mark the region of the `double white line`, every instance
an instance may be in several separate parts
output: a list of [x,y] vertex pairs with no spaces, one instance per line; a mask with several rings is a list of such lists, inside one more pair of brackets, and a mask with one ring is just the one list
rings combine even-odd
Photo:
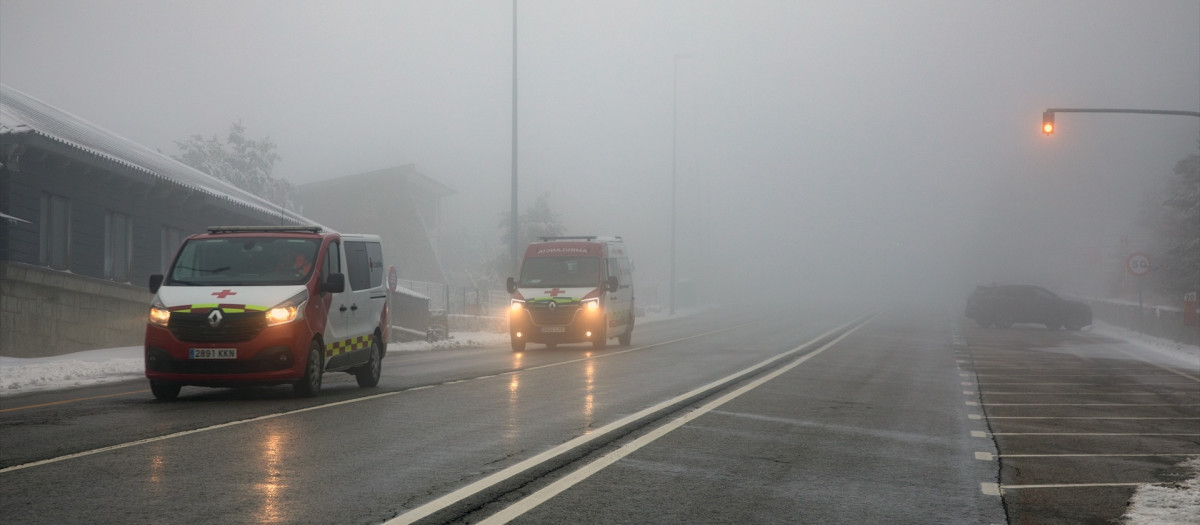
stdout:
[[575,450],[644,418],[725,386],[815,345],[840,331],[845,332],[806,355],[652,431],[569,474],[484,520],[480,524],[494,524],[505,523],[521,515],[606,467],[694,419],[796,367],[830,347],[867,324],[869,318],[861,317],[831,330],[797,347],[770,358],[750,367],[635,413],[557,446],[460,488],[388,521],[384,525],[398,525],[414,523],[570,451]]

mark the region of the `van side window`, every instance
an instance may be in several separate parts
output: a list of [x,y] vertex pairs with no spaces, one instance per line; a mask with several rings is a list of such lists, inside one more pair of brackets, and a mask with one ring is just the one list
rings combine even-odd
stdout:
[[384,274],[382,248],[380,243],[374,242],[368,242],[366,243],[370,276],[370,287],[380,287],[383,283]]
[[370,256],[366,242],[356,241],[345,241],[349,283],[352,290],[362,290],[370,287],[371,279],[371,271]]

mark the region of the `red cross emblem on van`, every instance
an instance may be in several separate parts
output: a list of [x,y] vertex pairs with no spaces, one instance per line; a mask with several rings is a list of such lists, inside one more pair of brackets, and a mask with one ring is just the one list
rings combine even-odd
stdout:
[[227,289],[219,292],[215,292],[210,295],[216,296],[219,299],[223,299],[231,295],[235,295],[238,293]]
[[545,293],[552,297],[556,297],[561,294],[565,292],[565,290],[564,290],[557,288],[557,287],[547,291],[543,293]]

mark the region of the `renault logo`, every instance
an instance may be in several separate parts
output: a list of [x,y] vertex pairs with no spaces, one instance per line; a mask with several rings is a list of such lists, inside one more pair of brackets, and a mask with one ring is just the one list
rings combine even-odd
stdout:
[[211,327],[215,328],[219,327],[223,317],[222,313],[220,309],[214,309],[207,317],[209,323]]
[[550,310],[555,310],[557,307],[557,303],[554,301],[552,301],[547,304],[547,308]]

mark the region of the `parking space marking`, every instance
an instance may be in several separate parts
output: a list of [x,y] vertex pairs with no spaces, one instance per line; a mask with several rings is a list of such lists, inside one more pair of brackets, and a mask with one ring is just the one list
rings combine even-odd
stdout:
[[993,416],[988,419],[1004,419],[1008,420],[1012,419],[1027,420],[1200,420],[1200,417],[1137,417],[1115,416]]
[[980,392],[981,395],[1044,395],[1048,396],[1063,395],[1099,395],[1108,396],[1112,395],[1133,396],[1162,396],[1162,393],[1148,392]]
[[[1182,404],[1164,403],[1158,404],[1144,403],[985,403],[986,406],[1118,406],[1141,407],[1162,407],[1166,406],[1173,407],[1187,407],[1200,406],[1200,404]],[[967,402],[969,405],[975,402]]]
[[[1070,457],[1200,457],[1200,453],[1177,453],[1141,454],[1124,454],[1110,453],[1104,454],[1100,453],[1094,454],[1083,454],[1078,453],[1074,454],[998,454],[997,457],[1004,458],[1047,458]],[[976,452],[977,458],[980,453]]]
[[1160,481],[1156,480],[1138,483],[1090,483],[1068,484],[1041,484],[1019,485],[1000,485],[999,488],[1001,495],[1004,491],[1011,490],[1034,489],[1071,488],[1119,487],[1140,486],[1161,483]]
[[1200,434],[1188,433],[1101,433],[1097,432],[1087,433],[1057,432],[1036,433],[1032,432],[1025,433],[1019,432],[994,432],[993,436],[1175,436],[1200,437]]

